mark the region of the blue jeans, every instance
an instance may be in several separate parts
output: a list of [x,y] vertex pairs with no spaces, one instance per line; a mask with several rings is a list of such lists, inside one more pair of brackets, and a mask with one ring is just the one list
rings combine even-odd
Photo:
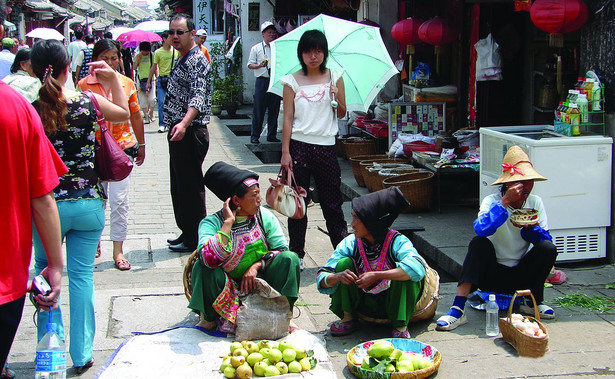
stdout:
[[159,127],[165,127],[166,125],[165,121],[164,120],[163,112],[166,95],[166,89],[162,88],[160,76],[159,78],[158,76],[156,90],[157,101],[158,113]]
[[267,91],[269,84],[269,78],[256,77],[255,87],[253,113],[251,131],[251,141],[254,142],[258,140],[261,134],[266,110],[268,111],[268,124],[267,139],[271,140],[276,138],[278,123],[277,121],[279,113],[281,97]]
[[[67,257],[66,264],[69,282],[70,330],[70,343],[69,352],[75,366],[84,366],[92,357],[95,326],[93,273],[95,254],[104,226],[105,220],[103,201],[99,199],[80,199],[74,200],[57,202],[60,219],[62,240],[66,242]],[[47,265],[47,260],[42,243],[38,234],[34,228],[35,273],[40,273]],[[47,311],[40,311],[38,318],[38,341],[44,336],[49,315]],[[52,312],[52,322],[57,323],[59,336],[64,340],[64,331],[61,308],[58,304],[58,309]]]

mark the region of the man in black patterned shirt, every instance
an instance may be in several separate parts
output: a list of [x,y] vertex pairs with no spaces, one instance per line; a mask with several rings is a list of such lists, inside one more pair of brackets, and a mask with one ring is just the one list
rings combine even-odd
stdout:
[[170,19],[169,33],[174,47],[178,52],[179,56],[168,80],[168,85],[164,108],[164,118],[169,129],[168,135],[170,162],[170,189],[176,222],[182,234],[177,238],[167,240],[172,251],[192,251],[196,248],[198,240],[198,225],[206,215],[202,165],[209,146],[209,136],[207,128],[210,119],[212,83],[210,64],[194,41],[195,26],[191,17],[184,14],[177,14]]

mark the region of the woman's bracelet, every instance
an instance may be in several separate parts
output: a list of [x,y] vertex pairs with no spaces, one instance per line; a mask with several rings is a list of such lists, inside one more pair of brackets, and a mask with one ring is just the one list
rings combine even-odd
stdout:
[[323,280],[326,287],[328,288],[333,287],[328,283],[327,279],[331,274],[327,275],[326,275]]
[[146,145],[144,142],[143,144],[139,144],[139,148],[147,146]]
[[266,265],[265,260],[263,259],[260,260],[261,264],[261,270],[263,270],[264,272]]

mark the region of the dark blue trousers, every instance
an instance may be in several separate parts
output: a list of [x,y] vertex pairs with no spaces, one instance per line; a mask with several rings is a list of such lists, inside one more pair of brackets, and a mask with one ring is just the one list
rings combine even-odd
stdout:
[[269,78],[257,77],[255,84],[254,101],[251,131],[251,141],[253,142],[258,140],[261,134],[264,120],[265,111],[268,110],[268,124],[267,139],[272,139],[276,138],[278,123],[277,121],[280,107],[281,98],[275,94],[267,92],[269,85]]

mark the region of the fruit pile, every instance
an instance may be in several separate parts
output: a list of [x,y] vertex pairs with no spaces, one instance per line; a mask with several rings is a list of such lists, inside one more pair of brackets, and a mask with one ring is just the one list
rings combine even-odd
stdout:
[[409,372],[423,369],[431,367],[432,363],[430,359],[422,354],[413,352],[404,352],[399,349],[396,349],[390,341],[382,340],[378,340],[368,348],[367,355],[363,360],[361,367],[362,369],[380,372]]
[[520,314],[512,313],[510,321],[514,327],[526,335],[536,338],[545,338],[547,335],[540,327],[538,323],[527,318]]
[[316,366],[316,360],[313,356],[313,351],[297,344],[293,344],[287,340],[283,340],[279,342],[273,341],[263,340],[258,342],[251,341],[233,342],[230,346],[230,354],[223,356],[223,361],[220,367],[220,370],[226,378],[233,378],[242,379],[254,377],[269,377],[291,373],[298,373],[311,370]]

